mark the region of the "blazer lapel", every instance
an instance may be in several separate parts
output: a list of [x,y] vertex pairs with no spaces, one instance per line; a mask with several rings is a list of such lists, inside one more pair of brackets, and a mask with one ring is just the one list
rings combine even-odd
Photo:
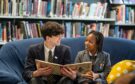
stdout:
[[39,59],[44,61],[45,60],[44,47],[44,43],[41,43],[41,45],[39,45]]
[[54,63],[58,63],[58,60],[60,56],[58,55],[60,55],[58,49],[59,51],[58,46],[56,46],[54,52],[53,61]]
[[98,53],[97,56],[95,63],[96,65],[97,63],[98,62],[99,62],[101,56],[99,55],[102,53]]
[[84,53],[84,59],[82,59],[84,63],[85,62],[90,61],[90,58],[87,50],[85,50]]

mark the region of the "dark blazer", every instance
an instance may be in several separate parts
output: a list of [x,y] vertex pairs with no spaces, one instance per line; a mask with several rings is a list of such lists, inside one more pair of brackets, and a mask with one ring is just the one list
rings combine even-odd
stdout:
[[[28,53],[27,59],[26,60],[25,67],[23,75],[24,78],[27,82],[30,81],[31,77],[32,79],[31,75],[32,77],[32,72],[36,70],[36,68],[35,59],[44,60],[45,60],[44,49],[44,43],[39,43],[41,44],[38,44],[30,46]],[[56,46],[55,49],[53,58],[54,58],[53,62],[55,63],[62,64],[62,65],[71,63],[71,54],[69,48],[69,47],[62,45],[58,46]],[[56,76],[55,74],[54,79],[56,79],[57,82],[61,77],[62,76]]]
[[[102,52],[97,53],[97,56],[95,62],[93,64],[92,71],[96,73],[99,73],[100,74],[100,78],[101,80],[105,80],[106,78],[106,77],[110,71],[111,67],[110,56],[111,55],[106,52],[102,51]],[[78,63],[84,62],[91,61],[91,59],[90,55],[89,55],[87,50],[82,50],[84,51],[80,51],[77,56],[75,62]]]

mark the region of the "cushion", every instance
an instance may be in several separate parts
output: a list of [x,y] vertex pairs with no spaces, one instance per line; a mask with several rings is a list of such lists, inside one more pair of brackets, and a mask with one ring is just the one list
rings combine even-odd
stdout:
[[135,70],[135,61],[131,60],[125,60],[121,61],[114,65],[111,70],[107,78],[107,80],[108,84],[109,84],[113,83],[116,79],[122,75],[123,75],[132,71]]
[[122,76],[116,79],[114,84],[135,84],[135,74],[131,72],[132,73],[125,74]]
[[0,71],[0,84],[17,84],[18,80],[18,78],[14,75],[11,73],[4,71]]

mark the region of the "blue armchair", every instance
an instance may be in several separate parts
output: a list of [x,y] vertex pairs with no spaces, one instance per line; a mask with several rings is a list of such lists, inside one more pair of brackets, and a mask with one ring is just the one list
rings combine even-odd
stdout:
[[[0,50],[0,84],[27,84],[23,78],[22,75],[22,71],[23,73],[24,67],[25,59],[27,55],[28,48],[30,45],[38,43],[43,41],[43,39],[41,38],[36,38],[34,39],[28,39],[19,41],[11,42],[8,43],[3,46],[2,47]],[[110,53],[111,57],[111,59],[112,65],[122,60],[127,59],[135,59],[135,41],[125,40],[126,39],[110,38],[105,38],[104,42],[103,49],[104,50]],[[62,44],[64,44],[70,46],[71,50],[72,60],[73,63],[78,51],[80,51],[84,49],[84,45],[85,37],[80,37],[78,38],[66,38],[62,39]]]

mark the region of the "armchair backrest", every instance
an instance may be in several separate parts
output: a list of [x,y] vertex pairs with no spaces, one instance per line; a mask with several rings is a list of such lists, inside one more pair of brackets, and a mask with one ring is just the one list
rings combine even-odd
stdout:
[[[20,41],[10,42],[4,45],[0,50],[0,70],[2,70],[6,71],[10,73],[14,73],[16,76],[16,77],[21,79],[22,80],[23,80],[22,75],[22,73],[24,69],[24,65],[25,61],[28,51],[28,49],[30,45],[42,42],[44,40],[41,38],[35,38],[33,39],[22,40]],[[108,38],[105,38],[103,46],[103,50],[109,53],[110,53],[112,65],[122,60],[127,59],[134,59],[135,61],[135,41],[128,40],[124,39],[112,38],[106,37]],[[70,47],[71,49],[72,61],[73,63],[76,56],[78,52],[85,49],[84,43],[85,39],[85,37],[80,37],[78,38],[66,38],[62,39],[61,43],[66,45]]]
[[61,43],[70,47],[71,53],[72,58],[71,56],[72,63],[73,63],[77,54],[77,52],[85,49],[84,43],[85,39],[85,37],[80,37],[78,38],[74,38],[62,39]]
[[[105,37],[103,44],[103,50],[109,53],[110,53],[110,57],[112,65],[113,65],[118,62],[122,60],[128,59],[135,60],[135,41],[131,40],[127,40],[125,39],[119,38]],[[86,37],[78,37],[80,38],[75,38],[63,39],[62,42],[64,44],[70,46],[71,50],[72,58],[72,62],[74,62],[74,60],[77,54],[77,52],[85,49],[84,42]]]
[[[26,56],[28,51],[28,47],[32,44],[38,43],[43,40],[41,39],[27,39],[29,40],[24,40],[12,42],[10,42],[1,47],[0,52],[0,60],[1,60],[0,62],[3,62],[0,64],[1,66],[2,64],[4,65],[0,67],[0,69],[4,69],[9,72],[14,73],[20,77],[21,79],[22,77],[22,73],[24,69],[24,65]],[[5,68],[1,68],[4,66],[5,66]]]
[[[135,59],[135,41],[127,40],[126,39],[112,38],[106,37],[108,38],[105,38],[103,46],[103,50],[109,53],[110,53],[111,57],[111,61],[113,65],[114,64],[119,61],[126,59]],[[20,69],[24,64],[25,60],[28,50],[28,48],[30,45],[42,42],[44,40],[41,38],[37,38],[33,39],[28,39],[19,41],[11,42],[8,43],[1,48],[2,55],[1,53],[0,58],[1,59],[3,59],[9,62],[10,61],[12,61],[12,63],[17,61],[21,64]],[[77,52],[85,49],[84,43],[85,39],[85,37],[81,37],[77,38],[66,38],[62,39],[61,43],[66,45],[70,47],[71,48],[72,62],[74,62],[74,60],[77,54]]]
[[109,53],[110,53],[110,57],[112,65],[113,65],[118,62],[122,60],[128,59],[135,60],[135,41],[131,40],[124,39],[120,38],[113,38],[109,37],[111,38],[107,37],[109,38],[105,38],[103,48],[103,50]]

